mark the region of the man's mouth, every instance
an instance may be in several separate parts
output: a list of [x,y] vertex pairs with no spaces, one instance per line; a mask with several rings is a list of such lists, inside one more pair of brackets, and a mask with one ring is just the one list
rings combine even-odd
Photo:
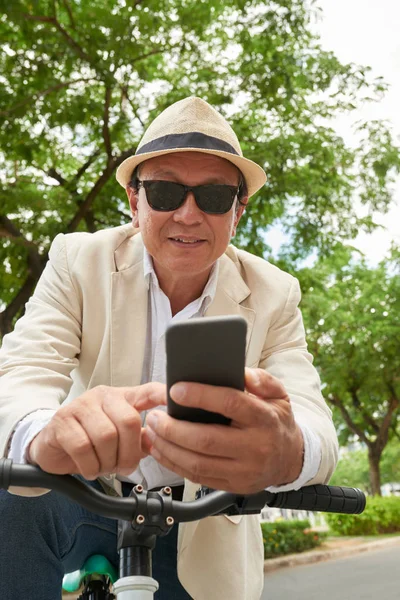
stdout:
[[173,237],[168,238],[174,241],[186,244],[193,244],[205,241],[205,240],[198,238],[191,238]]

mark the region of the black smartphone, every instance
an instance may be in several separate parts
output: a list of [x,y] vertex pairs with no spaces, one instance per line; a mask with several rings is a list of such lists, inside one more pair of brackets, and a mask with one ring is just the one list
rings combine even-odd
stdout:
[[204,423],[230,424],[230,419],[218,413],[196,408],[187,407],[177,404],[171,399],[169,391],[173,384],[180,381],[196,382],[219,386],[224,386],[244,390],[244,378],[247,323],[243,318],[235,316],[225,316],[221,317],[208,317],[191,319],[171,325],[166,332],[167,382],[167,410],[169,415],[178,419]]

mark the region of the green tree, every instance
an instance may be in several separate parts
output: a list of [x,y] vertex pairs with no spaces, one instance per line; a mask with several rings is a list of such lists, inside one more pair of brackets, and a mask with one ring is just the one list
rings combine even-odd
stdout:
[[238,133],[245,155],[263,165],[268,173],[268,184],[250,203],[237,238],[238,244],[260,254],[267,251],[262,233],[279,218],[292,237],[288,259],[329,248],[333,241],[353,237],[360,229],[372,230],[372,219],[357,217],[354,207],[354,190],[368,208],[385,211],[390,203],[390,183],[399,165],[399,152],[385,123],[373,123],[360,127],[360,147],[352,151],[334,131],[329,120],[340,112],[353,110],[359,101],[379,98],[386,88],[381,79],[371,81],[368,69],[351,64],[341,64],[331,52],[323,51],[310,26],[317,9],[303,0],[135,0],[1,0],[0,35],[3,44],[0,59],[0,157],[5,167],[0,172],[0,258],[5,267],[0,274],[0,334],[10,331],[16,318],[21,315],[46,262],[49,245],[56,233],[98,229],[130,221],[125,195],[113,177],[118,166],[135,148],[147,124],[167,105],[188,95],[200,95],[227,116]]
[[397,435],[392,442],[388,444],[383,453],[380,468],[381,466],[382,483],[400,483],[400,448],[399,435]]
[[354,436],[366,445],[368,454],[371,490],[373,494],[380,494],[381,477],[380,464],[383,452],[389,440],[398,434],[400,393],[400,276],[400,252],[394,248],[389,259],[383,261],[376,267],[369,267],[364,260],[351,258],[351,251],[342,248],[330,256],[317,262],[313,267],[302,270],[300,274],[304,296],[303,309],[310,352],[314,355],[316,365],[320,373],[325,396],[332,407],[340,441],[344,444]]
[[361,449],[349,452],[340,458],[336,469],[330,481],[330,485],[356,487],[369,493],[371,492],[371,487],[369,473],[369,467],[367,449]]
[[[368,449],[364,447],[359,449],[350,451],[344,454],[339,461],[338,465],[330,481],[330,485],[357,487],[371,494],[371,483],[369,470]],[[400,484],[400,445],[398,437],[394,437],[387,445],[383,451],[381,458],[380,464],[381,484],[390,483],[396,483]]]

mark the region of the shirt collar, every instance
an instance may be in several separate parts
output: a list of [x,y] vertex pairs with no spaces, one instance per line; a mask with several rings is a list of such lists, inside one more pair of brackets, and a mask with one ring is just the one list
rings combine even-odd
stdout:
[[[218,278],[219,268],[219,258],[214,264],[211,270],[208,280],[200,298],[200,304],[205,302],[207,307],[212,302],[215,296]],[[153,260],[146,247],[144,245],[143,259],[144,277],[148,290],[150,286],[150,280],[155,287],[160,290],[158,279],[154,269]]]
[[144,245],[143,248],[143,262],[144,276],[147,287],[148,289],[150,284],[150,279],[153,277],[156,281],[156,282],[158,286],[158,282],[157,277],[154,270],[152,258]]

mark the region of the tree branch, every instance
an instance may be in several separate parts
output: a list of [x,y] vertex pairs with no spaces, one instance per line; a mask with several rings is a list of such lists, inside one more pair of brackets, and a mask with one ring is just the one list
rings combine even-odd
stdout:
[[58,181],[61,186],[71,189],[76,193],[76,185],[80,178],[94,161],[102,152],[99,148],[98,148],[78,170],[74,176],[70,181],[66,180],[53,166],[47,171],[37,165],[33,164],[31,165],[43,172],[47,175]]
[[58,84],[47,89],[37,93],[12,106],[12,108],[6,110],[0,111],[0,116],[6,116],[19,108],[27,103],[31,103],[38,98],[49,94],[60,89],[76,84],[74,83],[94,81],[94,78],[78,78],[80,79],[73,80],[66,82]]
[[[157,48],[159,49],[155,49],[148,53],[138,57],[137,58],[130,61],[130,64],[133,64],[141,60],[143,60],[153,55],[165,52],[167,50],[171,48]],[[180,45],[178,44],[174,45],[176,46]]]
[[68,45],[74,49],[80,57],[91,64],[92,64],[92,59],[81,47],[68,33],[61,25],[56,17],[36,16],[23,13],[22,16],[26,19],[36,21],[47,22],[53,24],[55,27],[67,41]]
[[2,335],[4,335],[12,330],[12,324],[13,320],[29,299],[36,285],[38,278],[29,273],[24,283],[8,306],[0,313],[0,331]]
[[139,121],[143,128],[144,130],[145,128],[145,126],[142,120],[138,114],[138,108],[134,106],[128,94],[128,92],[127,88],[123,88],[123,92],[124,96],[128,101],[136,117]]
[[90,191],[83,202],[81,203],[77,212],[66,228],[66,232],[71,232],[75,231],[80,222],[85,216],[90,209],[96,197],[103,187],[106,184],[114,170],[127,158],[135,152],[135,148],[131,148],[124,152],[119,157],[115,157],[107,163],[106,167],[103,172]]
[[26,239],[21,232],[9,218],[4,215],[0,215],[0,235],[3,237],[8,237],[27,248],[28,252],[28,264],[32,274],[40,275],[43,269],[42,259],[37,249],[37,246],[32,242]]
[[389,431],[393,415],[399,406],[399,400],[395,397],[390,399],[388,410],[381,424],[377,438],[377,441],[380,449],[382,452],[388,441]]
[[54,22],[54,17],[50,17],[37,15],[30,15],[26,13],[22,13],[22,17],[28,20],[43,22],[50,22],[50,23]]
[[111,88],[107,86],[105,90],[105,99],[103,121],[103,125],[102,132],[106,150],[108,158],[112,160],[112,149],[110,136],[109,125],[109,111],[111,99]]
[[62,175],[58,173],[54,167],[52,167],[47,171],[47,175],[54,179],[58,181],[61,186],[65,186],[67,185],[67,181]]
[[399,399],[397,395],[394,387],[392,383],[391,382],[387,382],[386,384],[390,392],[391,396],[392,397],[398,400],[400,400]]
[[379,431],[379,427],[377,424],[366,411],[364,407],[360,401],[357,394],[357,390],[354,388],[350,390],[350,391],[353,402],[354,407],[360,412],[363,417],[365,422],[369,425],[377,435]]
[[92,59],[81,47],[68,33],[62,26],[57,19],[54,19],[54,24],[57,29],[64,37],[67,41],[70,46],[76,51],[81,58],[92,64]]
[[77,172],[76,174],[71,181],[71,183],[76,183],[94,161],[101,153],[101,149],[97,149],[80,168]]
[[339,409],[347,426],[363,440],[369,449],[379,453],[380,456],[388,441],[388,435],[393,415],[399,406],[399,400],[395,397],[390,400],[387,412],[380,426],[374,441],[370,440],[365,433],[359,426],[355,424],[343,403],[335,396],[331,395],[329,398],[333,405]]
[[337,407],[340,411],[346,423],[351,430],[358,435],[360,439],[364,441],[368,447],[371,446],[371,442],[367,436],[366,436],[364,431],[357,425],[352,421],[351,417],[343,403],[336,397],[330,394],[329,399],[333,405]]
[[75,23],[72,12],[71,8],[69,5],[68,0],[63,0],[63,3],[68,13],[69,19],[70,19],[71,27],[74,29],[76,29]]
[[34,243],[29,241],[22,237],[21,238],[17,238],[8,232],[3,228],[0,225],[0,237],[3,238],[9,238],[19,245],[28,248],[32,248],[32,247],[36,248],[35,244]]
[[84,218],[89,232],[92,233],[96,232],[97,230],[95,219],[92,211],[90,209],[86,214]]

